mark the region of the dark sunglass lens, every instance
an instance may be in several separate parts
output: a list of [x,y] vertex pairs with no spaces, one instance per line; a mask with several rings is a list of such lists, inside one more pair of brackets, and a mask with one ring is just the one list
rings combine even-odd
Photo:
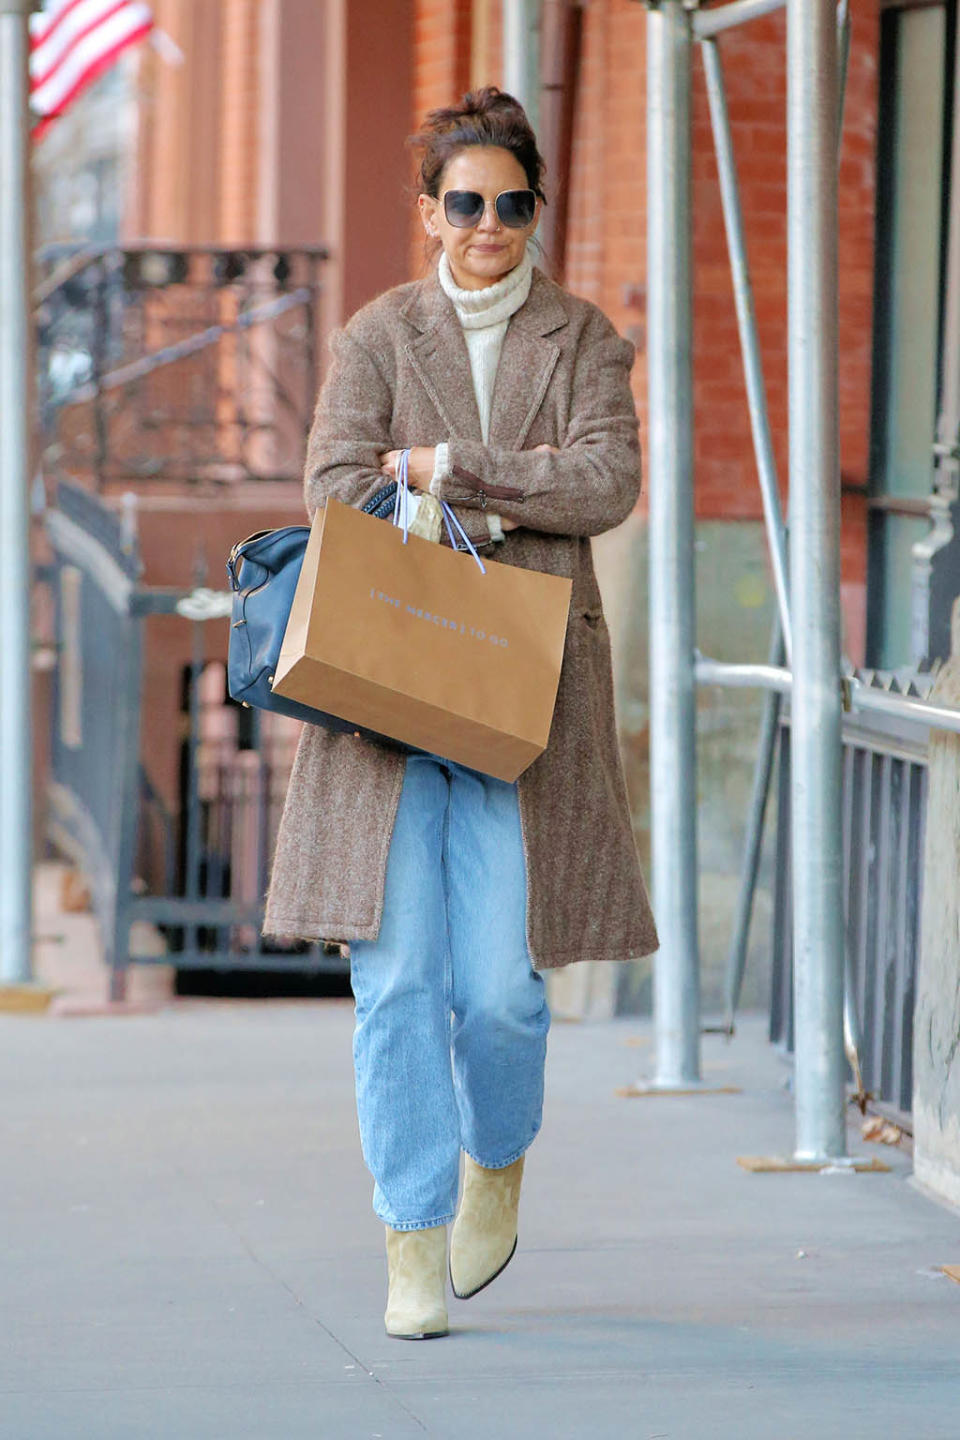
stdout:
[[484,208],[483,198],[479,193],[463,190],[450,190],[444,194],[444,212],[448,223],[455,227],[464,228],[477,224],[482,217]]
[[531,223],[534,217],[536,202],[536,195],[532,189],[504,191],[497,198],[496,206],[498,215],[503,224],[512,228],[521,228]]

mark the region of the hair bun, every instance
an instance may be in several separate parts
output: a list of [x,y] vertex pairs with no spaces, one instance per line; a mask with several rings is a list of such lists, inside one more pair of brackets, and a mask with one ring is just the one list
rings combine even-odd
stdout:
[[510,112],[521,116],[525,122],[527,118],[522,105],[515,97],[493,85],[489,85],[468,93],[463,99],[463,108],[466,113],[479,115]]
[[444,167],[460,151],[474,145],[492,146],[508,150],[524,169],[529,187],[543,199],[544,161],[538,149],[535,135],[523,107],[515,97],[492,84],[464,94],[459,105],[434,109],[428,112],[421,130],[410,138],[410,143],[422,152],[419,176],[421,192],[437,196]]

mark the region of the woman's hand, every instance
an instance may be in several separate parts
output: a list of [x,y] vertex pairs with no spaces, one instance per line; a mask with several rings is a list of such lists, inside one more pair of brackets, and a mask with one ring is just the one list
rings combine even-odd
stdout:
[[[500,522],[501,528],[505,531],[514,530],[520,527],[520,522],[501,516]],[[543,443],[532,448],[536,451],[554,453],[559,453],[558,447]]]
[[[435,447],[418,446],[410,449],[408,469],[408,477],[411,490],[428,491],[434,470],[435,460]],[[381,472],[396,480],[397,466],[402,450],[396,449],[384,452],[379,456]]]
[[[408,478],[411,489],[418,491],[428,491],[433,474],[435,462],[435,447],[420,447],[410,448],[408,468]],[[381,471],[395,480],[397,463],[402,452],[399,448],[381,453],[379,457]],[[501,516],[501,527],[505,532],[520,528],[520,522]],[[559,453],[558,447],[543,443],[532,448],[539,452]]]

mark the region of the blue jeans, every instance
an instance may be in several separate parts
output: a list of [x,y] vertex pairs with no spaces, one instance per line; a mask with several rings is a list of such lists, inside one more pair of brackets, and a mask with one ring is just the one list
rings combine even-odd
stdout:
[[376,1214],[393,1229],[408,1230],[448,1224],[456,1210],[461,1148],[482,1166],[499,1169],[519,1158],[535,1137],[541,1125],[546,1041],[550,1018],[542,977],[533,970],[526,939],[526,876],[516,786],[433,756],[409,755],[388,860],[382,924],[377,941],[351,941],[351,976],[356,1008],[354,1051],[359,1128],[365,1161],[375,1180],[373,1203]]

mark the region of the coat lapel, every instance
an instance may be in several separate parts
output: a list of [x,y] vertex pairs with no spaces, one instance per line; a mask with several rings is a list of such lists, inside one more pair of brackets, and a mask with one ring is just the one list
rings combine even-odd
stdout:
[[481,424],[473,387],[469,356],[461,327],[451,301],[433,274],[421,285],[401,312],[421,333],[405,345],[407,356],[452,437],[479,441],[482,437]]
[[551,292],[553,287],[536,269],[530,293],[524,305],[510,320],[503,343],[495,382],[489,430],[489,445],[510,450],[521,450],[531,424],[542,403],[560,354],[560,346],[551,338],[552,333],[567,323],[567,314]]
[[[548,335],[567,323],[566,311],[553,294],[553,285],[536,269],[528,299],[508,324],[500,358],[492,401],[489,444],[508,449],[520,449],[544,397],[561,349]],[[405,347],[411,363],[453,438],[479,440],[482,436],[466,343],[452,303],[434,275],[426,279],[403,308],[404,316],[420,333]]]

